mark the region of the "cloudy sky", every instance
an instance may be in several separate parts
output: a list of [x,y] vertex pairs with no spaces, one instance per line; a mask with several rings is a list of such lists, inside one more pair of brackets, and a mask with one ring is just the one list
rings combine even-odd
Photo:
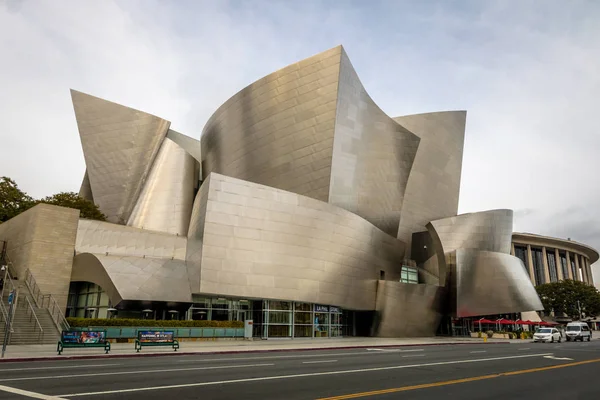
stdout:
[[[313,1],[137,0],[0,0],[0,175],[10,176],[27,192],[36,198],[62,191],[78,191],[85,168],[68,89],[73,88],[170,119],[173,128],[198,138],[207,119],[221,103],[247,84],[275,70],[342,43],[372,98],[391,116],[442,110],[467,109],[468,113],[460,207],[460,213],[496,208],[515,209],[515,230],[571,238],[600,248],[600,159],[597,155],[600,139],[595,120],[600,110],[600,1],[513,0]],[[600,280],[600,266],[596,265],[596,280]]]

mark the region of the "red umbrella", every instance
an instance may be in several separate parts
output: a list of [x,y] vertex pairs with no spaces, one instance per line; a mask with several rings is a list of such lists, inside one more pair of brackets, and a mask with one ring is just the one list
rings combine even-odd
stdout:
[[479,319],[481,320],[473,321],[477,323],[488,324],[494,324],[497,322],[486,319]]
[[505,319],[501,319],[497,321],[499,324],[506,325],[512,325],[516,323],[516,322],[511,320]]

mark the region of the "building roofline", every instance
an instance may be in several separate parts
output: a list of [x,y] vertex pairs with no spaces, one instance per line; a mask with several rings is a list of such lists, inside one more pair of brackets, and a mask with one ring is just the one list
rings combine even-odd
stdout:
[[536,234],[521,232],[513,232],[512,237],[512,242],[519,242],[520,240],[526,243],[529,240],[535,240],[547,242],[549,246],[553,245],[559,248],[564,247],[572,247],[584,254],[590,259],[590,265],[598,261],[600,257],[600,255],[598,251],[590,246],[573,240],[546,236]]

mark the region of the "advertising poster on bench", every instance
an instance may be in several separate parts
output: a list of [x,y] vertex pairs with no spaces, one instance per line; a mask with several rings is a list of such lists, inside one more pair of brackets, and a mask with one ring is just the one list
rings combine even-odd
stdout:
[[61,339],[63,343],[80,344],[90,344],[105,343],[106,339],[106,332],[102,331],[63,331],[62,334],[62,339]]
[[138,340],[143,343],[168,343],[173,342],[174,338],[174,331],[138,331]]

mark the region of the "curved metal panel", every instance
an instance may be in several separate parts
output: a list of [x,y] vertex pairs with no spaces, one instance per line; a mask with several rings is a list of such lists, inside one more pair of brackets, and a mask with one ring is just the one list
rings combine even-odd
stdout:
[[200,141],[187,136],[180,133],[171,129],[169,129],[167,133],[167,138],[174,142],[182,148],[197,161],[200,163],[202,162],[201,151],[201,145]]
[[119,304],[123,299],[111,278],[101,263],[95,255],[88,253],[82,253],[76,255],[73,260],[73,264],[70,281],[73,282],[90,282],[100,286],[107,294],[113,306]]
[[196,163],[192,156],[179,146],[169,139],[165,138],[146,181],[143,189],[127,223],[128,226],[170,233],[185,236],[187,233],[194,195],[194,179]]
[[184,260],[186,251],[186,238],[165,233],[144,230],[137,228],[97,221],[79,219],[75,249],[77,253],[88,253],[143,257],[157,257]]
[[94,202],[93,195],[91,188],[91,187],[88,174],[86,169],[86,171],[80,188],[79,195],[79,196],[83,198],[92,202]]
[[435,335],[443,313],[443,305],[447,297],[446,289],[440,286],[417,284],[410,284],[388,281],[379,281],[378,285],[376,310],[378,317],[378,322],[375,332],[375,336],[386,337],[426,337]]
[[374,310],[377,280],[381,270],[389,280],[399,280],[401,264],[404,254],[404,244],[376,227],[364,219],[348,211],[308,197],[213,173],[200,191],[207,189],[207,194],[200,194],[194,209],[207,209],[203,224],[190,223],[196,229],[191,233],[202,246],[201,255],[200,292],[204,293],[272,299],[284,299],[329,304],[360,310]]
[[110,222],[125,224],[138,198],[144,182],[169,126],[169,122],[152,115],[76,91],[71,90],[71,94],[89,178],[95,202]]
[[460,215],[430,222],[427,226],[428,230],[436,240],[435,241],[439,240],[438,247],[442,248],[444,253],[448,253],[458,249],[472,249],[489,251],[510,254],[513,219],[513,211],[506,209],[500,209]]
[[440,284],[445,286],[448,270],[447,255],[459,249],[469,249],[489,251],[510,254],[513,219],[513,210],[501,209],[460,215],[430,222],[427,226],[438,260]]
[[180,260],[118,256],[108,256],[85,253],[76,255],[72,275],[71,281],[89,281],[97,284],[107,291],[110,299],[115,305],[124,300],[191,302],[191,296],[185,263]]
[[257,81],[242,90],[227,101],[212,115],[204,129],[201,138],[203,161],[203,178],[213,172],[286,190],[324,201],[328,200],[338,83],[340,70],[341,46],[334,48],[284,68]]
[[333,158],[331,170],[331,184],[329,190],[329,202],[363,217],[379,228],[393,236],[397,235],[405,191],[420,139],[414,134],[397,123],[383,112],[373,101],[364,88],[346,53],[342,50],[339,85],[339,89],[333,149]]
[[431,221],[456,215],[458,210],[466,118],[466,111],[447,111],[403,116],[394,118],[395,121],[418,136],[420,140],[419,147],[409,176],[403,201],[399,228],[397,237],[410,246],[413,233],[427,230],[426,225]]
[[543,310],[542,304],[521,260],[508,254],[468,249],[457,249],[455,255],[455,264],[451,266],[453,270],[452,287],[456,292],[456,316],[461,317],[488,315],[536,310]]

